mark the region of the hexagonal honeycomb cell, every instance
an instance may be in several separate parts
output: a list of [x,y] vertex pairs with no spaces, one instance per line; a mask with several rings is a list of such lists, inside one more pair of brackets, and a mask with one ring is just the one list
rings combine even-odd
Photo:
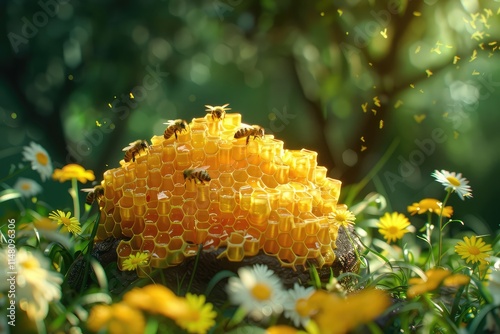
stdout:
[[[309,150],[289,150],[284,148],[284,142],[269,135],[250,139],[247,145],[246,137],[234,139],[235,132],[246,124],[241,123],[241,114],[228,112],[223,119],[213,119],[210,114],[192,120],[189,129],[167,139],[162,136],[153,136],[149,149],[136,155],[135,161],[128,162],[120,161],[121,167],[107,170],[102,181],[105,193],[99,204],[102,209],[96,239],[100,241],[112,236],[123,239],[117,249],[119,269],[127,257],[138,252],[147,252],[151,254],[149,262],[139,267],[137,273],[142,277],[155,268],[164,268],[178,265],[187,257],[195,256],[200,246],[207,250],[224,248],[218,258],[225,257],[230,261],[240,261],[247,256],[254,256],[261,251],[278,259],[282,266],[294,268],[312,263],[320,267],[334,263],[337,236],[339,227],[329,214],[336,210],[341,187],[341,181],[327,177],[327,167],[317,166],[317,153]],[[209,182],[185,181],[183,174],[185,169],[204,166],[211,179]]]

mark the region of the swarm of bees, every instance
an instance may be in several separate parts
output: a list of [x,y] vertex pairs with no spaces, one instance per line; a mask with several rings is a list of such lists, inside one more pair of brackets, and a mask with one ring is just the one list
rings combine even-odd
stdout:
[[203,183],[210,182],[211,178],[207,170],[210,166],[204,166],[202,167],[195,168],[191,169],[188,169],[184,170],[183,175],[186,182],[193,180],[194,182],[198,184]]
[[91,205],[96,201],[99,203],[104,196],[104,187],[100,185],[97,185],[93,188],[89,188],[81,189],[81,191],[86,192],[88,193],[86,197],[86,204]]
[[189,127],[188,123],[184,120],[180,119],[178,120],[172,121],[172,120],[164,124],[168,125],[164,132],[164,137],[165,139],[169,139],[172,135],[175,135],[176,140],[177,139],[177,135],[183,131],[188,131]]
[[136,140],[123,149],[122,151],[125,151],[124,160],[126,162],[130,162],[131,160],[135,162],[135,158],[140,152],[142,150],[147,151],[145,150],[149,148],[149,143],[145,140]]
[[225,104],[222,106],[217,106],[205,105],[206,109],[207,107],[206,111],[210,113],[213,120],[220,120],[224,119],[226,112],[226,111],[232,109],[226,107],[230,105],[229,104]]
[[258,125],[253,125],[250,127],[244,127],[240,129],[235,133],[234,138],[237,139],[245,137],[247,137],[246,142],[247,146],[248,145],[250,137],[253,136],[254,140],[258,137],[260,138],[264,136],[264,128]]

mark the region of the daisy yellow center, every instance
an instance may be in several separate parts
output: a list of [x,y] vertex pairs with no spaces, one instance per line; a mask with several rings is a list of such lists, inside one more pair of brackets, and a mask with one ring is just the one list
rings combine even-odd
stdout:
[[339,222],[345,222],[347,219],[347,215],[344,213],[337,213],[335,219]]
[[447,179],[452,185],[458,187],[456,186],[460,186],[461,183],[460,182],[458,179],[452,176],[448,176]]
[[253,297],[260,301],[268,300],[271,296],[271,290],[266,284],[258,283],[251,289],[251,293]]
[[22,262],[21,266],[26,269],[34,269],[39,267],[39,264],[37,260],[35,259],[30,259],[23,262]]
[[309,316],[309,309],[307,301],[305,299],[301,298],[296,301],[295,309],[300,316],[303,317]]
[[26,183],[25,183],[21,185],[21,188],[24,190],[30,190],[31,188],[30,184]]
[[480,249],[474,246],[471,246],[468,251],[471,255],[479,255],[481,253]]
[[48,161],[48,156],[43,153],[39,152],[36,154],[36,158],[37,162],[44,166],[47,165]]

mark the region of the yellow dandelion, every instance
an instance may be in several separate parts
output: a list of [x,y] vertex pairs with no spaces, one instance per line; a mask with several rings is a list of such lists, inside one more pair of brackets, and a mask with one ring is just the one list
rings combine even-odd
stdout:
[[455,252],[460,255],[462,259],[466,260],[466,264],[470,262],[474,264],[478,262],[481,264],[487,262],[486,258],[490,256],[492,249],[491,245],[485,243],[482,238],[474,236],[470,238],[466,236],[463,241],[459,241],[455,247]]
[[60,169],[56,169],[52,175],[53,179],[62,182],[64,182],[68,180],[75,179],[84,184],[88,181],[94,181],[95,177],[93,171],[89,170],[86,170],[81,166],[77,164],[69,164]]
[[465,285],[470,282],[470,277],[462,274],[453,274],[449,270],[441,268],[434,268],[426,271],[426,279],[419,278],[411,278],[408,282],[410,286],[407,292],[407,296],[410,298],[413,298],[422,294],[436,290],[441,285],[453,287]]
[[331,218],[333,218],[333,222],[337,224],[342,226],[347,227],[351,224],[354,224],[354,221],[356,218],[353,212],[347,210],[347,206],[343,205],[339,205],[336,210],[335,212],[330,213]]
[[131,254],[128,258],[124,260],[122,267],[124,271],[129,271],[136,270],[138,266],[145,264],[146,264],[149,258],[149,253],[146,253],[140,252],[135,254]]
[[441,208],[443,211],[442,216],[450,218],[453,213],[453,207],[449,206],[442,208],[442,203],[436,199],[432,198],[423,198],[419,203],[414,203],[408,207],[408,211],[413,215],[418,214],[422,214],[428,212],[434,213],[438,215],[441,213]]
[[195,295],[187,292],[185,299],[187,303],[189,310],[186,315],[186,316],[176,319],[176,323],[182,328],[186,330],[189,333],[193,333],[202,334],[207,333],[208,330],[215,325],[215,320],[217,313],[213,309],[213,305],[210,303],[205,303],[206,299],[204,295]]
[[379,231],[388,242],[396,241],[402,238],[405,234],[409,232],[408,227],[410,223],[406,217],[403,214],[396,212],[391,213],[385,213],[383,217],[381,217],[377,225]]
[[60,210],[56,210],[51,212],[48,217],[59,224],[59,225],[63,225],[63,229],[65,229],[71,233],[74,234],[80,234],[82,231],[80,224],[80,223],[76,217],[71,217],[71,212],[64,213],[64,212]]

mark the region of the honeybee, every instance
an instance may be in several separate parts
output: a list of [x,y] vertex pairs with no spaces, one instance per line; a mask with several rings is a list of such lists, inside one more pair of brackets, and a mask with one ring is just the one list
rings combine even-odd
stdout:
[[247,145],[249,142],[250,137],[253,136],[255,140],[257,137],[261,137],[264,136],[264,128],[258,125],[253,125],[250,127],[244,127],[240,129],[235,133],[234,138],[236,139],[240,138],[247,137],[246,142]]
[[104,187],[101,185],[97,185],[93,188],[89,188],[81,189],[81,191],[86,192],[88,193],[86,197],[86,204],[91,205],[95,201],[99,202],[104,196]]
[[163,123],[168,125],[168,126],[164,132],[164,137],[165,139],[169,139],[172,135],[175,135],[176,140],[178,131],[180,133],[185,130],[188,131],[189,127],[188,123],[184,120],[179,119],[174,121],[172,120],[165,123]]
[[210,182],[211,178],[207,170],[206,169],[210,166],[205,166],[196,168],[190,169],[188,169],[184,170],[183,175],[186,182],[192,180],[193,180],[197,183],[201,183]]
[[230,104],[226,104],[222,106],[217,106],[205,105],[207,113],[208,112],[210,112],[213,120],[217,119],[220,120],[224,119],[226,111],[232,109],[226,107]]
[[135,162],[135,156],[142,150],[146,150],[149,146],[146,140],[137,140],[131,143],[127,147],[123,148],[123,151],[125,151],[124,160],[125,162],[129,162],[131,160]]

